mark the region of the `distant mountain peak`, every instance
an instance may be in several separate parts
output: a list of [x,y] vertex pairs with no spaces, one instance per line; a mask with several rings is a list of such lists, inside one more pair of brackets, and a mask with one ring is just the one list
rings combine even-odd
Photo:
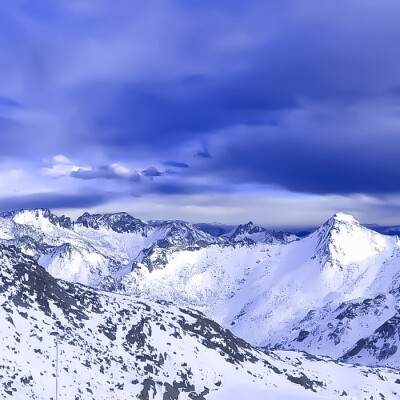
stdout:
[[71,227],[72,223],[71,219],[63,215],[59,217],[46,208],[38,208],[34,209],[22,209],[20,210],[2,213],[0,216],[3,218],[7,218],[12,219],[19,224],[23,224],[32,225],[41,224],[45,221],[47,221],[53,225],[69,229]]
[[19,214],[27,214],[32,215],[32,216],[37,218],[39,217],[43,217],[47,218],[52,215],[54,215],[49,208],[29,208],[27,209],[19,209],[10,211],[6,211],[0,214],[0,216],[6,218],[8,217],[12,217]]
[[74,223],[79,226],[79,225],[97,230],[101,227],[109,228],[116,232],[120,233],[125,232],[134,232],[141,228],[143,224],[141,220],[136,218],[125,212],[114,213],[96,214],[91,214],[86,212],[78,218]]
[[240,224],[234,231],[231,236],[231,237],[235,237],[246,233],[250,234],[255,233],[264,232],[267,230],[266,229],[259,226],[255,226],[253,222],[249,221],[248,223],[244,224]]
[[264,243],[287,243],[297,239],[297,236],[284,232],[275,231],[269,230],[263,227],[255,225],[252,221],[245,224],[241,224],[234,229],[230,232],[222,236],[224,238],[229,242],[238,243],[243,243],[252,244],[261,242]]

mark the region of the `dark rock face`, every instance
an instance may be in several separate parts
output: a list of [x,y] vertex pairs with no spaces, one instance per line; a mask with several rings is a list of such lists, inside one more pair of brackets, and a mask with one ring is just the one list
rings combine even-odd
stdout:
[[58,222],[59,226],[60,226],[67,229],[71,229],[72,225],[72,222],[70,218],[65,216],[60,216],[62,217],[58,217]]
[[231,236],[233,238],[234,238],[240,235],[248,233],[248,234],[252,234],[257,233],[264,232],[268,231],[266,229],[258,226],[255,226],[251,221],[246,224],[238,226]]
[[195,333],[200,336],[202,343],[208,348],[220,350],[220,354],[225,356],[228,362],[233,363],[239,363],[246,360],[252,362],[258,361],[250,351],[251,346],[243,340],[236,337],[228,330],[224,329],[217,323],[207,318],[201,313],[183,309],[179,310],[187,315],[196,319],[195,323],[188,323],[186,319],[181,318],[177,321],[185,331],[189,331]]
[[101,227],[107,227],[118,233],[126,233],[137,232],[142,230],[144,225],[142,221],[133,217],[126,212],[111,214],[90,214],[86,212],[76,220],[75,224],[90,228],[97,230]]
[[387,360],[392,356],[397,353],[398,347],[400,340],[400,314],[398,313],[391,318],[374,331],[372,335],[366,338],[359,340],[354,347],[341,357],[341,360],[346,361],[353,361],[357,360],[357,356],[361,354],[375,357],[379,361]]
[[349,351],[342,357],[343,361],[345,361],[356,355],[361,351],[367,346],[367,340],[365,339],[360,339],[353,348]]
[[[15,305],[29,309],[33,305],[37,305],[45,314],[50,315],[51,311],[49,305],[49,301],[53,301],[71,321],[87,319],[84,308],[78,305],[75,299],[64,289],[59,286],[58,281],[48,274],[43,267],[37,265],[34,259],[28,256],[22,254],[13,246],[7,247],[0,245],[0,256],[7,256],[15,261],[13,272],[13,279],[2,279],[0,287],[0,293],[8,292],[13,287],[12,294],[9,298]],[[18,285],[14,282],[23,282],[23,284]]]
[[335,318],[341,321],[346,318],[349,319],[353,319],[361,315],[365,315],[369,312],[372,307],[378,307],[382,306],[387,297],[383,294],[381,294],[372,299],[365,299],[361,302],[353,302],[349,304],[345,303],[341,304],[336,311],[342,311]]
[[[133,344],[135,344],[140,347],[144,347],[146,340],[147,335],[151,336],[151,329],[150,325],[147,324],[148,320],[148,319],[144,318],[143,317],[137,325],[133,325],[125,337],[128,343]],[[147,329],[147,334],[146,336],[145,330],[145,326]]]
[[322,387],[323,383],[319,381],[315,380],[310,380],[307,376],[302,373],[297,377],[290,375],[288,375],[288,380],[296,384],[298,384],[302,386],[307,389],[311,390],[316,393],[316,388],[318,387]]
[[[346,362],[362,363],[365,358],[370,365],[398,366],[398,350],[400,339],[397,328],[396,316],[390,317],[396,312],[393,303],[398,295],[391,292],[378,294],[374,297],[347,301],[338,304],[334,302],[319,308],[308,311],[306,315],[295,324],[288,336],[282,335],[282,343],[268,343],[266,347],[273,349],[294,349],[309,352],[315,355],[327,355]],[[373,332],[375,328],[373,335],[363,337],[362,332]],[[396,357],[392,358],[396,353]]]
[[309,332],[305,330],[301,330],[299,333],[297,340],[297,341],[301,342],[308,337],[310,333]]
[[[70,229],[72,225],[72,222],[70,218],[63,215],[59,217],[52,213],[49,209],[45,208],[37,208],[39,209],[30,210],[36,218],[44,218],[49,220],[53,225],[68,229]],[[16,210],[14,211],[9,211],[1,213],[0,216],[2,218],[10,219],[22,211],[30,211],[28,210]]]
[[[225,235],[227,242],[232,244],[237,243],[241,243],[250,246],[254,244],[259,241],[266,243],[270,243],[279,242],[283,243],[287,242],[289,234],[285,232],[278,232],[274,231],[255,225],[251,221],[246,224],[240,225],[231,233]],[[255,234],[259,234],[256,240],[248,236],[254,235]]]
[[178,397],[180,393],[178,389],[168,383],[166,383],[164,384],[165,388],[165,391],[163,396],[163,400],[178,400]]
[[[140,262],[145,265],[150,272],[154,270],[164,268],[168,261],[167,256],[171,253],[184,250],[195,251],[205,247],[209,245],[222,242],[220,240],[195,228],[191,225],[185,222],[179,221],[150,221],[148,225],[163,232],[164,237],[158,240],[151,246],[142,250],[137,259],[140,259]],[[137,267],[137,261],[134,262],[133,268]]]

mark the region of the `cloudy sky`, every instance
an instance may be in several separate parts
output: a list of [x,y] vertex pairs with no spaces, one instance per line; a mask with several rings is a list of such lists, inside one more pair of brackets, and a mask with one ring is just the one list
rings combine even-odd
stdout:
[[126,211],[144,219],[177,218],[197,222],[239,223],[250,220],[267,226],[303,227],[316,225],[337,211],[351,212],[364,223],[400,224],[400,3],[396,0],[275,1],[201,0],[141,1],[137,0],[78,0],[58,1],[4,0],[0,6],[0,209],[46,207],[75,217],[83,211]]

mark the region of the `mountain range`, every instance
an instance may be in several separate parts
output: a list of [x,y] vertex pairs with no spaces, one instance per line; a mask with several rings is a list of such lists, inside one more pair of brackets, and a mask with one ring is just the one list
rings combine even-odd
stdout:
[[[399,341],[400,253],[400,239],[394,235],[385,235],[362,225],[351,215],[338,213],[305,237],[265,229],[249,223],[217,231],[180,221],[142,221],[126,213],[106,214],[84,214],[75,221],[45,209],[5,212],[0,215],[1,311],[6,322],[0,333],[5,373],[0,372],[4,393],[16,393],[33,398],[49,398],[49,391],[39,389],[52,376],[51,333],[58,329],[65,355],[62,373],[70,377],[64,389],[78,398],[110,398],[112,392],[118,398],[132,398],[124,394],[124,388],[143,399],[148,398],[229,398],[240,392],[237,382],[250,398],[310,398],[321,396],[327,398],[363,398],[365,392],[375,398],[393,398],[400,383],[395,369],[400,367]],[[36,365],[25,367],[24,356],[33,352]],[[78,373],[84,365],[85,377]]]

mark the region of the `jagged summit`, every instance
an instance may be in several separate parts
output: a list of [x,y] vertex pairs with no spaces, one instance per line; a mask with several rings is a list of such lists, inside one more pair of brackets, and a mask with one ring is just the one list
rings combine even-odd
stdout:
[[11,218],[16,215],[21,214],[28,214],[32,216],[33,217],[38,218],[42,217],[44,218],[48,218],[52,216],[56,216],[56,215],[52,213],[50,209],[46,208],[30,208],[26,209],[21,209],[5,211],[0,214],[0,217],[5,218]]
[[258,242],[267,243],[286,243],[297,239],[297,236],[289,233],[272,231],[260,226],[255,225],[252,221],[245,224],[241,224],[223,236],[225,238],[230,242],[235,243],[239,242],[251,244],[260,243]]
[[263,232],[267,230],[263,227],[257,226],[256,227],[252,221],[250,221],[247,223],[242,225],[242,224],[237,227],[233,233],[232,236],[241,234],[246,233],[253,234],[251,233]]
[[23,209],[12,211],[7,211],[0,214],[0,218],[9,219],[19,224],[33,225],[37,226],[49,223],[55,226],[70,229],[72,225],[72,221],[70,218],[63,215],[59,217],[51,212],[48,208],[37,208],[33,209]]
[[190,246],[196,248],[220,241],[220,240],[186,222],[180,221],[155,221],[145,222],[125,212],[98,214],[91,214],[86,212],[73,222],[70,218],[63,216],[59,217],[55,215],[48,209],[34,209],[3,213],[0,217],[0,243],[16,246],[26,253],[32,256],[52,274],[56,277],[93,286],[97,286],[105,278],[119,278],[131,270],[133,263],[139,255],[141,260],[157,253],[156,260],[163,258],[166,251],[172,252]]
[[346,213],[340,212],[335,214],[307,237],[314,243],[315,249],[314,256],[319,257],[322,264],[327,262],[338,265],[343,269],[343,265],[361,262],[376,253],[378,253],[388,246],[393,246],[397,240],[395,236],[389,237],[361,224],[355,217]]
[[350,234],[356,230],[363,229],[367,229],[360,225],[359,221],[351,215],[343,212],[338,212],[326,221],[314,232],[310,235],[313,236],[318,237],[318,243],[317,248],[319,249],[325,247],[324,252],[329,252],[328,248],[332,242],[345,236]]
[[352,215],[347,213],[341,212],[337,212],[329,219],[332,221],[337,222],[341,222],[353,224],[359,224],[359,221]]
[[319,235],[322,236],[329,234],[333,230],[339,229],[345,227],[348,229],[359,227],[361,226],[359,222],[353,215],[342,212],[338,212],[328,219],[313,232],[315,235],[315,232],[319,232]]
[[97,230],[101,227],[109,228],[119,233],[128,232],[135,232],[142,229],[144,224],[140,219],[138,219],[125,212],[114,213],[96,214],[91,214],[86,212],[76,220],[74,224],[78,226],[82,226],[87,228],[91,228]]

